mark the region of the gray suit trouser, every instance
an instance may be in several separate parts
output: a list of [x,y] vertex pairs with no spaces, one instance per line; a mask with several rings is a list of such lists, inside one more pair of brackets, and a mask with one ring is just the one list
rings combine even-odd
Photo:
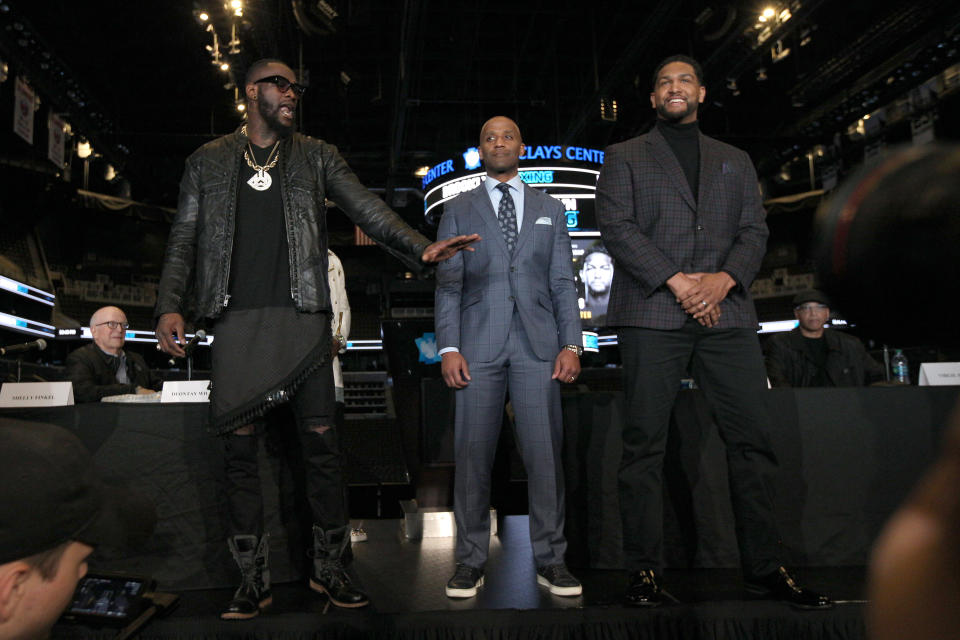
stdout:
[[560,463],[563,432],[559,383],[551,378],[554,362],[537,359],[515,310],[507,342],[502,352],[491,362],[467,362],[472,380],[467,387],[456,391],[455,444],[456,467],[454,496],[457,533],[456,561],[472,567],[483,568],[488,556],[491,471],[500,429],[505,397],[508,388],[515,415],[517,444],[528,476],[529,518],[531,544],[536,565],[540,567],[563,562],[567,544],[563,535],[564,513],[564,489]]

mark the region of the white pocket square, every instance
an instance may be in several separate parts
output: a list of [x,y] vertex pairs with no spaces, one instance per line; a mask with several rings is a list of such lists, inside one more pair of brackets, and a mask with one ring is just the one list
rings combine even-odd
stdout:
[[541,217],[536,220],[535,224],[539,224],[552,225],[552,220],[548,217]]

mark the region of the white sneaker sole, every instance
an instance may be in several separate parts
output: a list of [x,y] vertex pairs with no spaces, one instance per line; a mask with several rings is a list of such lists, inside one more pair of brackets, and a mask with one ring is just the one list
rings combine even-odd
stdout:
[[482,575],[474,586],[475,587],[464,589],[458,589],[447,586],[445,588],[445,593],[447,597],[454,598],[467,598],[476,596],[477,592],[477,588],[483,586],[484,582],[484,578]]
[[537,574],[537,580],[538,584],[547,587],[553,595],[562,596],[577,596],[582,594],[582,585],[578,585],[569,587],[560,587],[553,584],[547,580],[544,576]]

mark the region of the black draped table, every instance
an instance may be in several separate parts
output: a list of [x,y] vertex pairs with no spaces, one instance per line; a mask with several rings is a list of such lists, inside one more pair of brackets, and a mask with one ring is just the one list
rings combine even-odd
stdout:
[[[960,388],[902,388],[771,390],[767,395],[772,443],[781,465],[774,479],[777,496],[777,516],[789,562],[796,565],[835,566],[863,564],[879,528],[935,456],[944,424]],[[142,552],[120,556],[99,549],[92,563],[94,569],[144,574],[155,578],[168,590],[230,586],[235,581],[226,547],[218,497],[222,477],[218,439],[205,431],[206,404],[143,405],[98,403],[47,409],[0,410],[0,417],[60,424],[78,435],[92,453],[102,475],[153,497],[160,517],[156,532]],[[700,391],[681,391],[675,411],[666,466],[667,550],[669,567],[738,567],[722,446]],[[564,458],[568,505],[567,532],[571,565],[620,568],[620,531],[616,487],[623,396],[615,392],[564,394],[563,406],[566,434]],[[293,495],[292,458],[285,458],[283,442],[297,440],[280,436],[260,447],[267,530],[271,533],[271,569],[276,583],[301,578],[306,566],[303,518],[296,518],[295,500],[277,498]]]
[[[90,450],[101,475],[108,482],[128,486],[153,499],[157,509],[158,525],[144,549],[132,554],[98,548],[91,560],[91,569],[152,576],[162,588],[173,590],[230,586],[236,581],[226,543],[219,496],[223,475],[219,439],[206,431],[208,404],[89,403],[70,407],[0,410],[0,420],[7,418],[56,424],[73,431]],[[303,550],[303,530],[292,506],[281,508],[280,494],[291,494],[290,464],[284,464],[283,450],[273,438],[267,438],[260,451],[267,531],[271,533],[271,572],[276,583],[301,577],[307,560]]]
[[[835,389],[771,389],[766,395],[772,445],[780,465],[773,479],[776,501],[776,515],[787,562],[797,566],[862,566],[881,527],[935,457],[944,427],[960,391],[960,387],[870,387]],[[725,451],[701,391],[681,390],[671,423],[665,465],[665,554],[668,567],[739,567],[727,481]],[[621,535],[617,485],[623,405],[621,392],[602,392],[564,396],[565,437],[564,456],[567,497],[568,562],[578,567],[621,568]]]

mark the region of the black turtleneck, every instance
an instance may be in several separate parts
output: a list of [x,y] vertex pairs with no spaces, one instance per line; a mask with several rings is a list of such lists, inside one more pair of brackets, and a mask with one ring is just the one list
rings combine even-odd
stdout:
[[664,137],[675,155],[688,181],[695,200],[698,200],[699,166],[699,130],[697,121],[685,124],[673,123],[659,118],[656,123],[657,128]]

